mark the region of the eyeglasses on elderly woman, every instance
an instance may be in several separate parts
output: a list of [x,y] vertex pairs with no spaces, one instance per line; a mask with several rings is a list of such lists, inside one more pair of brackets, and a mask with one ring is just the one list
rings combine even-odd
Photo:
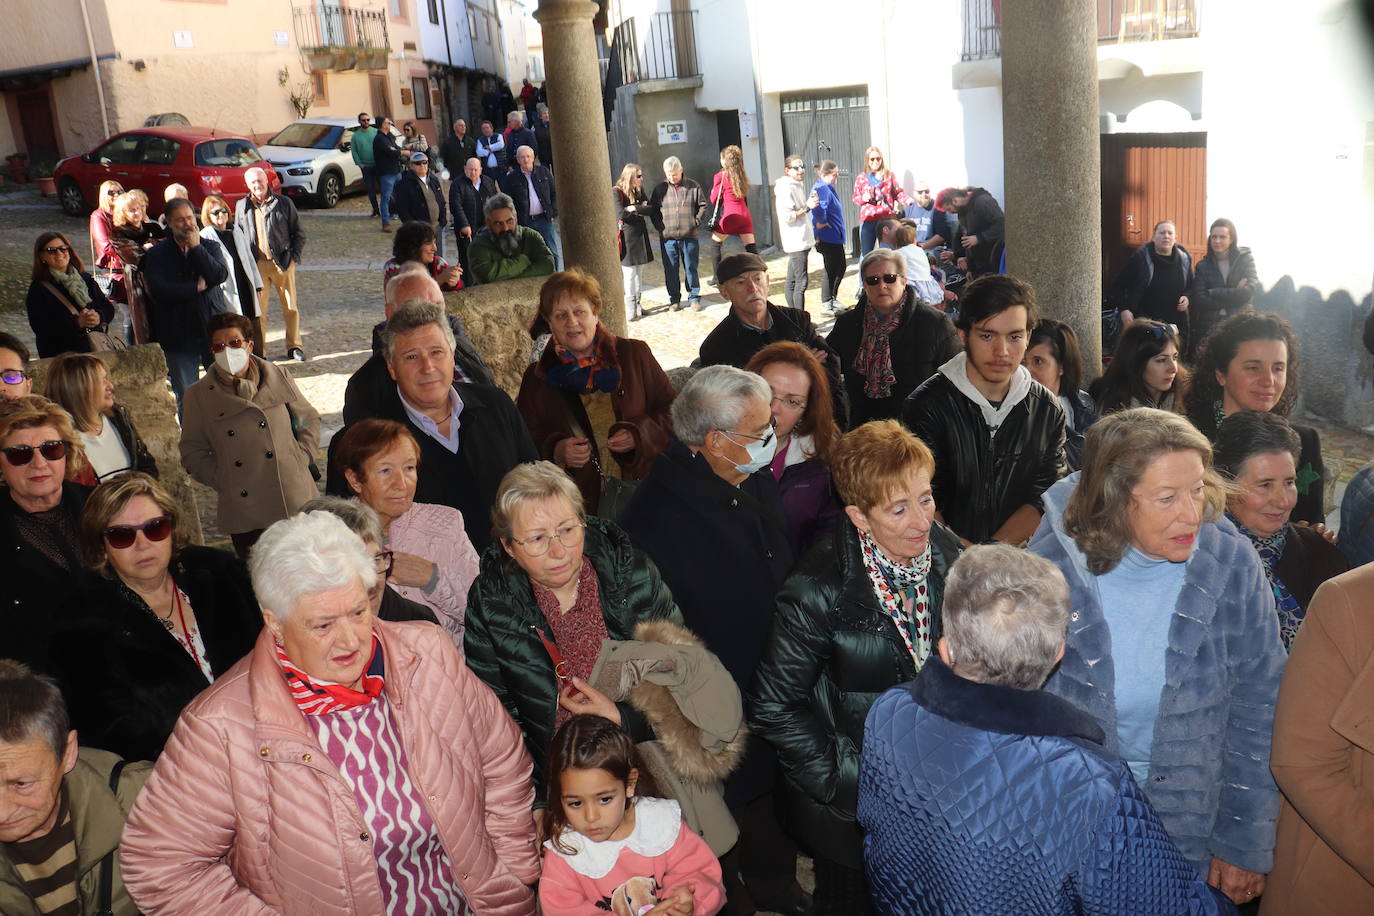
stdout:
[[547,534],[536,534],[524,539],[510,538],[511,542],[517,545],[531,558],[541,557],[550,549],[553,538],[556,537],[560,544],[567,549],[574,549],[582,543],[585,532],[585,523],[578,521],[567,523],[557,528],[551,536]]
[[[33,458],[35,447],[31,445],[14,445],[0,449],[9,464],[17,467],[29,464]],[[69,444],[66,440],[48,440],[36,446],[39,452],[47,461],[57,461],[66,457]],[[12,385],[16,382],[10,382],[7,372],[4,380]]]

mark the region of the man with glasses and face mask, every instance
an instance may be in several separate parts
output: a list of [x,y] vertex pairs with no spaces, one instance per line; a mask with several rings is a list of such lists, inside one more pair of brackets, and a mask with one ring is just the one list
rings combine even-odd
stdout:
[[195,211],[189,200],[178,198],[168,203],[164,211],[171,234],[148,251],[143,260],[142,267],[149,291],[148,315],[150,340],[160,344],[166,356],[171,384],[178,403],[178,417],[182,414],[185,392],[197,381],[200,366],[211,366],[205,330],[205,317],[215,296],[214,290],[228,278],[227,255],[218,241],[201,237],[197,226]]
[[498,193],[487,200],[484,206],[485,227],[475,235],[469,251],[473,275],[482,283],[552,274],[555,269],[555,259],[540,233],[534,228],[519,225],[514,202],[505,193]]
[[214,363],[206,377],[186,391],[180,450],[183,465],[193,478],[218,491],[218,528],[231,536],[236,550],[243,558],[262,531],[276,521],[289,517],[318,493],[312,469],[321,418],[284,369],[255,355],[249,319],[227,312],[210,318],[207,326]]

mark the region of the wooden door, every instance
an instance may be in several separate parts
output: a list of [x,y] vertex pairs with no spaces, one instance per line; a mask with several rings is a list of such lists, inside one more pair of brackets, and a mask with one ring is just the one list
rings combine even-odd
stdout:
[[369,74],[370,95],[372,108],[373,126],[380,128],[380,120],[382,115],[387,115],[396,121],[399,117],[398,112],[394,111],[388,96],[388,85],[386,76],[382,74]]
[[1188,249],[1195,263],[1206,253],[1206,133],[1105,133],[1101,138],[1103,285],[1108,288],[1132,252],[1151,240],[1155,223],[1171,219],[1177,227],[1177,243]]
[[50,156],[55,160],[60,152],[53,117],[49,86],[45,84],[41,88],[16,93],[19,121],[22,126],[27,153],[31,162],[45,155]]
[[801,155],[808,164],[807,186],[814,182],[814,167],[828,158],[839,166],[835,188],[843,205],[846,227],[854,241],[854,248],[857,255],[858,207],[852,203],[852,189],[857,171],[863,167],[863,154],[870,142],[870,124],[866,86],[852,86],[785,94],[781,98],[784,145],[784,155]]

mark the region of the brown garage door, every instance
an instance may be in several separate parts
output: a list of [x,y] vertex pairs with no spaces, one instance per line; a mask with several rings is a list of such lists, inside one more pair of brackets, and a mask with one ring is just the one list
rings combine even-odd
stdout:
[[1206,136],[1205,132],[1160,134],[1140,133],[1105,134],[1101,137],[1103,284],[1108,287],[1131,253],[1151,238],[1154,224],[1165,219],[1174,220],[1178,230],[1178,242],[1188,249],[1195,262],[1206,252]]

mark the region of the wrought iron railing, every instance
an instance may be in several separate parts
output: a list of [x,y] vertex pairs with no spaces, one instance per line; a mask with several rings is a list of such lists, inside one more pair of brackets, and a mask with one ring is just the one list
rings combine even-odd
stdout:
[[658,12],[649,17],[637,17],[625,20],[614,30],[613,51],[618,57],[621,73],[621,84],[652,80],[700,76],[695,26],[696,10]]
[[310,5],[297,7],[293,10],[294,24],[298,46],[307,51],[334,49],[366,50],[384,53],[390,51],[385,11],[381,9],[356,7],[346,3],[318,1]]
[[[1199,15],[1200,0],[1097,0],[1098,40],[1100,44],[1122,42],[1150,41],[1179,38],[1194,37],[1200,34]],[[1000,58],[1001,0],[963,0],[963,61]]]

